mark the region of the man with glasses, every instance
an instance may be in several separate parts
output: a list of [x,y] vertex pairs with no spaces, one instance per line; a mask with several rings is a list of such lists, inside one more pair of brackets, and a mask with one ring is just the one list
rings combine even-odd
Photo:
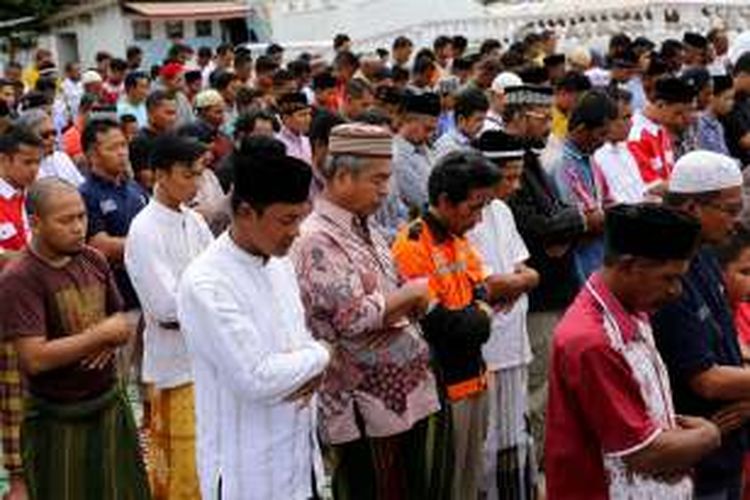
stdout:
[[719,264],[708,246],[724,243],[734,230],[743,207],[742,194],[743,177],[737,162],[730,157],[709,151],[695,151],[685,155],[676,163],[665,199],[665,204],[690,214],[700,222],[702,248],[692,260],[689,271],[683,279],[684,292],[679,300],[661,309],[653,318],[657,346],[667,366],[671,378],[676,413],[712,418],[722,431],[722,446],[695,466],[695,499],[741,499],[743,457],[747,447],[747,421],[750,416],[750,372],[743,367],[731,310],[726,298]]
[[521,188],[508,200],[519,230],[530,252],[529,265],[540,273],[540,285],[530,293],[528,328],[534,359],[530,367],[530,407],[532,432],[536,445],[541,445],[546,397],[547,364],[550,336],[562,313],[572,300],[577,290],[572,251],[578,240],[587,233],[600,234],[603,222],[602,210],[585,211],[562,202],[548,175],[541,167],[539,156],[544,148],[551,129],[552,88],[543,86],[523,85],[506,88],[507,105],[504,111],[505,133],[522,141],[525,147],[524,168]]

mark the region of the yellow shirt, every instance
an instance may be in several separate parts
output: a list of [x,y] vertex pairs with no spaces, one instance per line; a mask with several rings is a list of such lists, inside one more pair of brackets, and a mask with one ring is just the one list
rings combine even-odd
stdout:
[[568,117],[560,111],[557,107],[552,107],[552,118],[551,131],[552,135],[556,138],[563,139],[566,137],[568,130]]

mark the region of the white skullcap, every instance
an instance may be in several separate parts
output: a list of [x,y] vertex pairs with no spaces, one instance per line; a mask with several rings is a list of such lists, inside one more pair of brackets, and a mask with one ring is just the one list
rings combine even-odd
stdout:
[[591,51],[586,47],[582,46],[578,46],[572,50],[568,56],[568,62],[583,68],[587,69],[590,67],[592,60]]
[[493,81],[491,87],[491,91],[498,93],[503,93],[506,88],[513,86],[519,86],[523,85],[523,80],[519,76],[514,73],[510,72],[501,72]]
[[691,194],[704,193],[743,186],[743,176],[739,165],[736,160],[728,156],[710,151],[698,150],[686,154],[677,161],[671,176],[668,189],[670,193]]
[[220,106],[224,108],[225,102],[221,94],[217,90],[213,89],[206,89],[197,94],[195,98],[194,105],[195,109],[202,109],[207,107],[216,106]]
[[82,74],[81,81],[82,85],[85,85],[93,83],[102,83],[103,81],[102,77],[97,71],[93,70],[87,70]]

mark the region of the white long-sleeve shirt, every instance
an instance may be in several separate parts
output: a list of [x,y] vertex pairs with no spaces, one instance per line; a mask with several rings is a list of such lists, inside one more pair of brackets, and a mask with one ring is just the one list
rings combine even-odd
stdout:
[[314,430],[315,400],[303,407],[283,400],[311,379],[322,373],[329,361],[328,349],[313,339],[306,326],[304,312],[293,266],[287,258],[271,258],[266,261],[248,253],[236,245],[227,231],[189,266],[181,281],[178,302],[178,314],[193,361],[196,402],[197,437],[197,457],[202,496],[206,499],[218,498],[218,485],[221,481],[221,498],[228,500],[305,500],[312,496],[312,470],[321,480],[322,466]]
[[192,381],[191,364],[183,334],[177,327],[164,328],[164,323],[177,323],[177,291],[180,278],[190,262],[203,252],[214,239],[203,217],[193,210],[183,207],[179,211],[168,208],[153,198],[149,203],[133,220],[125,244],[124,262],[132,283],[141,303],[145,319],[143,376],[145,381],[152,383],[158,388],[174,388]]

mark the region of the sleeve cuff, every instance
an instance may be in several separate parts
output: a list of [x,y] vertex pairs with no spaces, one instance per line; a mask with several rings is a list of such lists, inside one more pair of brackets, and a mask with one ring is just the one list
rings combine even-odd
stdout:
[[612,452],[604,453],[605,457],[610,458],[623,458],[638,452],[646,448],[652,444],[663,431],[663,429],[656,427],[647,437],[637,444],[625,449]]

